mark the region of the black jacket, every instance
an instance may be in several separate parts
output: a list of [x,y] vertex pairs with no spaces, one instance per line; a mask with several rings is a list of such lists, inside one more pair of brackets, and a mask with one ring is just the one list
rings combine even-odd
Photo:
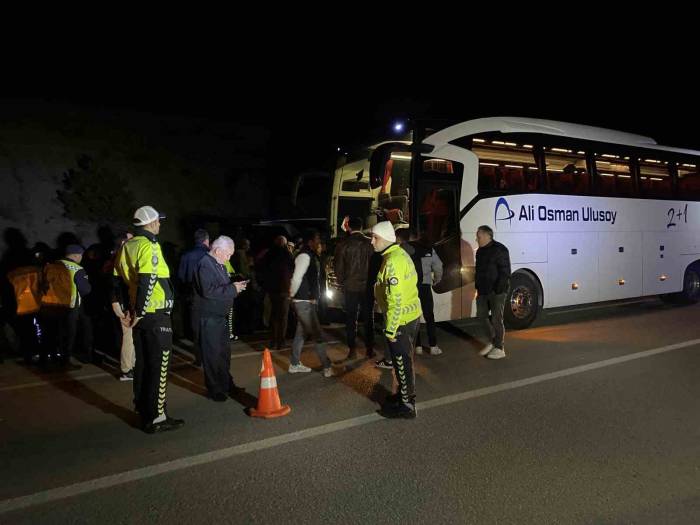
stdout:
[[294,269],[294,258],[286,247],[273,246],[263,258],[261,268],[260,274],[262,278],[262,285],[266,292],[273,294],[288,294]]
[[236,288],[230,279],[225,267],[217,262],[214,257],[207,254],[201,258],[196,267],[194,275],[195,304],[202,317],[226,317],[237,294]]
[[209,248],[200,242],[191,249],[183,254],[180,260],[178,272],[178,279],[181,284],[185,286],[187,291],[191,293],[194,282],[195,271],[200,260],[209,252]]
[[509,287],[511,271],[509,255],[508,249],[503,244],[493,241],[487,245],[478,249],[476,253],[476,267],[475,286],[480,295],[486,295],[492,293],[501,294],[507,292]]
[[334,270],[338,283],[343,286],[345,290],[356,292],[360,291],[363,292],[367,289],[367,283],[369,262],[374,252],[371,244],[371,240],[360,232],[353,232],[351,235],[339,242],[336,248],[334,256]]

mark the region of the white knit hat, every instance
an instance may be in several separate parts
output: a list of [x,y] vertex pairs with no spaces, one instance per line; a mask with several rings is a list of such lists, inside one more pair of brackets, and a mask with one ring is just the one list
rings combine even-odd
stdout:
[[392,242],[396,242],[396,237],[394,227],[390,221],[383,221],[376,224],[372,229],[372,233],[388,241]]

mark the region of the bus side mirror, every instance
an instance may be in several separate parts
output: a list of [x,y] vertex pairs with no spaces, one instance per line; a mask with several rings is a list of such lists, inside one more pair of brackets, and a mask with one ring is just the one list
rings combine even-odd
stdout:
[[390,158],[392,153],[397,152],[426,154],[431,152],[434,146],[425,144],[411,145],[399,142],[391,142],[382,144],[373,150],[370,157],[370,188],[375,189],[381,187],[383,182],[385,167]]

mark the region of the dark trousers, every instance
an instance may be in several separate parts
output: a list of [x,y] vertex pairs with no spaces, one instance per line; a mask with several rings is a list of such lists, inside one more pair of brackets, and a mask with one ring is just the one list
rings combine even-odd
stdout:
[[77,357],[85,362],[91,362],[95,361],[93,327],[94,318],[88,315],[86,310],[82,307],[78,307],[77,312],[76,330]]
[[200,320],[201,348],[202,352],[202,364],[206,385],[210,395],[225,394],[230,391],[234,383],[230,373],[231,353],[229,346],[229,338],[226,316],[202,316]]
[[272,334],[272,338],[271,342],[274,347],[283,347],[285,344],[288,320],[290,301],[289,295],[285,293],[270,293],[271,309],[270,321]]
[[[436,327],[434,315],[434,304],[431,285],[425,284],[418,285],[419,297],[422,311],[426,324],[429,346],[433,347],[437,345]],[[416,346],[421,346],[421,340],[420,327],[419,325],[416,335]]]
[[166,415],[166,401],[167,379],[172,349],[172,328],[170,316],[163,313],[145,314],[133,329],[133,335],[136,358],[134,374],[134,403],[141,416],[144,423],[149,423],[162,415]]
[[79,308],[46,307],[41,310],[40,314],[42,331],[42,339],[40,355],[40,361],[45,364],[51,355],[55,356],[60,355],[59,361],[63,363],[69,362],[75,343],[78,326],[79,316]]
[[496,348],[503,349],[505,329],[503,319],[504,307],[507,294],[498,294],[493,293],[486,295],[479,294],[477,297],[477,315],[483,326],[489,339],[489,343],[493,344]]
[[415,400],[415,374],[413,364],[413,352],[416,333],[419,323],[419,318],[399,327],[394,342],[387,339],[387,343],[391,354],[395,374],[398,384],[398,392],[401,396],[401,400],[405,403]]
[[367,292],[357,291],[346,291],[344,293],[344,304],[346,316],[346,336],[347,344],[350,350],[355,350],[356,346],[356,338],[358,327],[358,315],[364,326],[365,346],[367,350],[373,350],[374,346],[374,333],[373,304],[370,304]]

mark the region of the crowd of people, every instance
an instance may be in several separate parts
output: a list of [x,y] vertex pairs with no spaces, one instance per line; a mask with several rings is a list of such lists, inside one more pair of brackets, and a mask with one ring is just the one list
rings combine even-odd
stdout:
[[[201,366],[209,398],[220,403],[241,391],[231,375],[231,345],[239,336],[265,327],[270,330],[270,349],[284,349],[291,336],[290,374],[312,372],[301,360],[304,343],[311,338],[324,378],[334,377],[333,364],[328,356],[320,315],[326,280],[326,251],[319,232],[310,228],[293,243],[281,235],[253,257],[248,240],[221,235],[212,240],[204,228],[194,232],[194,246],[182,254],[173,277],[158,238],[164,216],[151,206],[143,206],[134,213],[133,229],[113,239],[84,249],[74,237],[66,240],[54,251],[40,242],[29,251],[15,232],[5,240],[9,247],[2,260],[2,321],[14,329],[25,364],[46,370],[56,367],[67,371],[81,368],[77,361],[98,362],[105,355],[119,355],[120,380],[133,382],[135,410],[141,415],[144,432],[153,433],[176,429],[185,424],[167,413],[167,382],[173,343],[173,311],[182,309],[182,334],[192,342],[193,366]],[[344,298],[347,360],[358,360],[358,325],[362,325],[365,357],[376,358],[375,322],[379,317],[384,350],[374,366],[393,370],[398,389],[382,405],[381,413],[387,417],[416,417],[413,354],[440,355],[433,311],[433,288],[443,277],[442,261],[431,244],[386,220],[371,228],[371,237],[364,233],[362,219],[350,217],[344,223],[345,236],[337,242],[333,255],[332,271]],[[476,282],[478,312],[490,339],[482,354],[491,359],[503,359],[503,310],[511,273],[507,249],[493,240],[493,231],[484,225],[477,232]],[[423,346],[420,330],[421,319],[426,326],[428,344]]]

